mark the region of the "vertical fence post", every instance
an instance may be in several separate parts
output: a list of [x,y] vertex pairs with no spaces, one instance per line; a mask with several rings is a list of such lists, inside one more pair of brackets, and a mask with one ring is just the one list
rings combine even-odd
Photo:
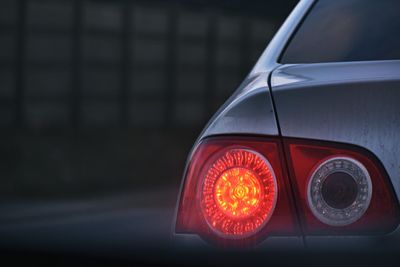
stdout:
[[72,79],[72,83],[70,103],[70,117],[72,126],[76,129],[80,127],[81,105],[81,98],[82,76],[83,69],[82,50],[83,28],[83,10],[84,0],[74,0],[73,4],[74,6],[74,10],[72,38],[72,62],[71,67]]
[[121,40],[122,57],[121,72],[121,88],[119,106],[120,104],[120,127],[129,127],[130,110],[131,96],[129,92],[131,87],[131,78],[132,70],[131,66],[132,58],[132,49],[133,37],[132,16],[133,8],[132,1],[128,0],[124,0],[122,8],[123,6],[122,25],[123,29]]
[[215,97],[216,84],[217,58],[217,18],[216,13],[209,9],[206,42],[206,51],[207,56],[206,63],[205,77],[206,81],[205,85],[206,85],[204,96],[204,112],[205,120],[209,119],[208,118],[213,112]]
[[27,0],[18,0],[18,17],[16,39],[16,54],[15,77],[16,78],[15,85],[15,123],[16,127],[23,127],[25,124],[24,96],[26,73],[26,31],[27,25],[26,21],[27,9]]
[[165,93],[165,108],[164,127],[169,128],[173,126],[173,118],[176,102],[176,90],[178,70],[177,60],[178,52],[178,23],[179,9],[176,3],[170,10],[168,20],[167,53],[166,71],[167,79],[167,85]]

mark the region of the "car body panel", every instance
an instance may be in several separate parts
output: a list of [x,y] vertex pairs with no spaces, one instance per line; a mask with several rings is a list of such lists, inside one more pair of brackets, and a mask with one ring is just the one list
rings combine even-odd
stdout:
[[[372,152],[383,165],[387,172],[398,198],[400,194],[400,166],[398,158],[400,151],[399,135],[400,129],[400,107],[397,102],[400,97],[400,61],[376,61],[369,62],[325,63],[317,64],[283,65],[275,70],[271,76],[272,89],[278,119],[282,136],[346,143],[362,147]],[[305,243],[307,247],[315,249],[326,249],[339,248],[344,249],[355,248],[362,249],[374,247],[379,243],[379,249],[386,250],[395,250],[396,246],[400,241],[400,226],[394,231],[384,236],[305,236]]]
[[377,61],[369,62],[325,63],[320,64],[286,65],[275,70],[271,79],[273,93],[281,132],[284,137],[291,137],[340,142],[360,146],[372,152],[383,165],[388,173],[398,197],[400,196],[400,166],[398,156],[400,152],[399,134],[400,130],[400,107],[398,103],[400,96],[400,61]]
[[[200,140],[216,134],[256,134],[311,139],[346,143],[362,147],[372,152],[382,163],[389,175],[398,198],[400,198],[400,167],[397,157],[400,151],[398,140],[400,123],[399,108],[397,102],[400,97],[400,61],[386,61],[282,65],[278,61],[288,42],[315,1],[311,0],[302,0],[293,11],[268,46],[248,76],[239,88],[210,121],[195,144],[195,150]],[[370,248],[384,239],[386,246],[380,245],[381,249],[395,248],[400,240],[400,226],[394,231],[384,236],[308,236],[303,238],[283,237],[279,240],[292,240],[292,244],[299,242],[305,247],[316,249],[342,249],[346,250]],[[268,238],[264,243],[276,243],[272,238]],[[264,248],[262,243],[259,248]]]
[[295,32],[308,12],[312,7],[315,2],[314,0],[301,0],[289,16],[273,38],[251,71],[249,76],[251,77],[260,73],[269,72],[281,64],[278,63],[281,54],[284,49],[292,36]]
[[260,74],[242,85],[234,96],[224,106],[210,122],[201,136],[207,136],[230,133],[231,134],[244,134],[248,133],[255,134],[278,135],[278,130],[268,85],[268,75]]
[[209,136],[220,134],[255,134],[275,136],[279,134],[277,123],[269,88],[269,78],[270,74],[279,64],[277,63],[278,57],[289,39],[314,1],[312,0],[302,0],[295,8],[269,44],[252,70],[235,92],[225,103],[211,119],[200,135],[194,147],[196,147],[199,141]]

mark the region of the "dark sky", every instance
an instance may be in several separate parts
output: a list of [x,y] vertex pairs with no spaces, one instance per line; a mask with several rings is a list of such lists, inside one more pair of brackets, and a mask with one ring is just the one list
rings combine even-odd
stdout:
[[[148,4],[152,2],[162,2],[163,4],[174,3],[178,3],[184,5],[189,5],[195,8],[214,8],[227,10],[231,10],[235,12],[244,13],[249,13],[254,14],[258,16],[266,16],[274,18],[281,20],[286,17],[299,1],[300,0],[138,0],[144,3]],[[107,0],[110,1],[116,1],[114,0]]]

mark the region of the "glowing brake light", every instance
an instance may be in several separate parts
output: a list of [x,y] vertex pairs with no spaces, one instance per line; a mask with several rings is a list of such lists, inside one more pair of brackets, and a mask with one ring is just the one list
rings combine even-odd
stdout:
[[299,224],[296,220],[296,213],[290,191],[290,185],[286,171],[283,167],[284,161],[282,155],[283,148],[281,142],[273,138],[243,137],[213,137],[202,141],[195,150],[187,167],[178,207],[175,228],[175,234],[196,234],[211,243],[226,247],[243,247],[254,246],[271,235],[283,235],[287,236],[300,235]]
[[203,213],[207,222],[214,231],[228,238],[242,237],[256,233],[270,218],[275,207],[277,196],[277,187],[275,175],[271,166],[265,158],[256,152],[244,149],[233,149],[220,153],[206,173],[202,189],[201,204]]
[[178,206],[175,228],[176,234],[196,234],[208,242],[225,247],[244,247],[255,246],[270,236],[289,236],[306,237],[314,235],[381,235],[391,232],[399,226],[400,217],[398,201],[384,168],[371,152],[358,147],[335,143],[288,138],[220,136],[207,138],[198,144],[188,164]]

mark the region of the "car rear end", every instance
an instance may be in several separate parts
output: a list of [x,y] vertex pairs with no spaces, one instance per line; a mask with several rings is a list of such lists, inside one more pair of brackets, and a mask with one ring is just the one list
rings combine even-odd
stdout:
[[184,239],[196,237],[213,246],[232,249],[274,250],[343,251],[361,251],[365,257],[366,251],[397,252],[400,242],[399,211],[400,178],[398,157],[399,151],[400,109],[398,105],[400,81],[400,22],[396,13],[400,5],[395,1],[305,1],[300,2],[270,44],[252,71],[240,87],[208,124],[196,143],[189,157],[178,202],[175,229],[176,236]]

